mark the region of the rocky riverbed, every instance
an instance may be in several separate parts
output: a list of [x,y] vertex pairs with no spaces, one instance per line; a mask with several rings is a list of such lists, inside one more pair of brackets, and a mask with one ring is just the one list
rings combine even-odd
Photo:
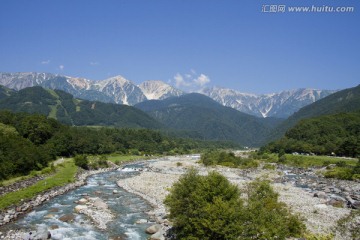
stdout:
[[10,207],[4,210],[0,214],[0,226],[8,223],[15,220],[20,216],[30,211],[35,207],[40,205],[45,202],[48,201],[56,196],[61,195],[69,191],[86,184],[86,178],[92,175],[117,169],[113,167],[109,168],[92,171],[87,171],[82,173],[77,176],[77,180],[73,183],[68,184],[62,187],[56,188],[46,192],[42,194],[40,194],[35,197],[16,206]]
[[[170,157],[153,162],[148,165],[148,168],[139,175],[118,182],[119,186],[142,197],[151,203],[156,208],[148,214],[153,215],[157,222],[162,225],[161,231],[164,232],[169,228],[170,221],[166,219],[167,213],[163,201],[168,193],[168,190],[189,167],[194,167],[198,170],[200,174],[205,175],[210,171],[217,171],[224,175],[233,183],[237,185],[242,189],[248,181],[261,177],[271,180],[275,189],[279,194],[279,199],[288,205],[293,212],[299,214],[305,219],[305,223],[309,231],[320,234],[328,234],[332,232],[339,219],[349,215],[350,211],[349,207],[358,208],[359,204],[360,185],[358,182],[337,180],[320,178],[315,175],[313,170],[307,171],[294,168],[289,168],[281,167],[276,170],[265,170],[260,168],[255,170],[244,170],[222,167],[216,167],[206,168],[196,162],[198,160],[183,156],[185,157]],[[338,235],[335,239],[346,239],[344,236]]]
[[[338,219],[348,215],[351,208],[359,208],[360,183],[351,181],[342,181],[322,178],[315,175],[316,169],[309,170],[280,166],[275,170],[265,170],[260,167],[258,169],[246,170],[222,167],[206,167],[197,163],[198,159],[188,156],[179,157],[170,157],[149,161],[141,170],[134,168],[126,168],[111,172],[104,177],[102,173],[111,170],[116,170],[117,166],[104,170],[86,172],[79,175],[76,182],[40,195],[16,207],[10,208],[0,214],[0,224],[6,224],[31,211],[22,221],[35,220],[39,226],[36,231],[14,230],[17,228],[11,228],[5,233],[0,233],[0,239],[61,239],[65,236],[83,236],[87,239],[146,239],[149,235],[152,240],[165,239],[165,234],[171,227],[163,201],[168,193],[169,188],[191,167],[196,168],[200,174],[205,175],[210,171],[218,171],[240,188],[245,187],[248,182],[260,177],[271,180],[275,189],[279,194],[279,199],[288,205],[294,213],[298,213],[304,218],[307,228],[314,233],[327,234],[333,231]],[[132,194],[136,194],[152,205],[152,210],[142,202],[135,199],[133,195],[125,196],[123,189]],[[338,234],[335,239],[352,239],[348,236]],[[94,174],[98,174],[91,178],[85,187],[87,177]],[[55,201],[49,199],[65,194]],[[121,174],[130,174],[125,176],[120,177]],[[360,223],[360,218],[354,224]],[[138,172],[131,175],[131,171]],[[36,207],[40,205],[45,205],[45,207]],[[74,231],[81,232],[74,235]]]
[[[3,224],[9,222],[0,229],[0,239],[48,239],[51,235],[51,239],[71,239],[75,238],[86,239],[142,239],[146,235],[145,230],[149,225],[145,211],[149,211],[150,207],[146,202],[137,197],[118,188],[115,182],[120,179],[136,173],[121,173],[116,170],[120,167],[116,166],[111,168],[94,171],[85,172],[79,175],[76,182],[40,195],[31,200],[16,207],[9,208],[2,214]],[[135,224],[139,219],[145,219],[141,223]]]

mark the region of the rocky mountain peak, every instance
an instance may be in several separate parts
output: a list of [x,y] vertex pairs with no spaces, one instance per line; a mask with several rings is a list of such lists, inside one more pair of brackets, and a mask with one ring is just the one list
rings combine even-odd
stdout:
[[148,100],[157,99],[164,99],[168,97],[175,96],[179,96],[185,93],[180,90],[176,89],[168,84],[162,81],[156,80],[149,80],[140,84],[139,87],[147,98]]

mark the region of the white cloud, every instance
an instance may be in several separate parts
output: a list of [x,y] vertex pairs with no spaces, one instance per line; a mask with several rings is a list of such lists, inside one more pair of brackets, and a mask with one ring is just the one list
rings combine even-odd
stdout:
[[99,65],[99,62],[90,62],[90,65],[93,66]]
[[184,87],[190,86],[190,83],[186,81],[182,75],[178,73],[174,76],[175,84],[175,86],[179,88]]
[[182,74],[178,73],[173,77],[173,81],[172,81],[176,87],[189,92],[194,92],[198,91],[210,82],[210,78],[206,75],[202,73],[200,75],[196,74],[195,70],[191,69],[190,73]]
[[60,65],[59,68],[61,70],[65,69],[64,68],[64,65]]
[[50,60],[45,60],[40,62],[42,63],[40,64],[46,65],[50,63]]
[[201,75],[197,77],[194,81],[195,83],[201,87],[202,87],[208,83],[210,82],[210,81],[209,77],[204,74],[199,74]]

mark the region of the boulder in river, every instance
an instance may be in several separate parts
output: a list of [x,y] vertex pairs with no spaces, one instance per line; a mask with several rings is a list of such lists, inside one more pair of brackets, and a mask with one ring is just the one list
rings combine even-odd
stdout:
[[64,222],[72,222],[75,218],[76,217],[72,214],[66,214],[62,216],[58,219]]
[[24,240],[44,240],[51,239],[51,233],[46,229],[42,229],[44,230],[39,230],[35,232],[30,232],[25,234],[23,237]]
[[165,240],[164,233],[162,229],[159,230],[159,231],[151,235],[150,240]]
[[154,225],[153,225],[147,228],[145,232],[149,234],[154,234],[158,232],[160,229],[161,231],[161,226],[160,224],[156,224]]
[[321,191],[314,193],[314,197],[317,197],[323,199],[327,199],[327,194],[325,192]]
[[88,200],[84,198],[80,198],[82,199],[78,200],[78,203],[81,204],[85,204],[89,201]]
[[75,206],[74,210],[76,213],[80,213],[88,208],[87,206],[83,205],[79,205]]

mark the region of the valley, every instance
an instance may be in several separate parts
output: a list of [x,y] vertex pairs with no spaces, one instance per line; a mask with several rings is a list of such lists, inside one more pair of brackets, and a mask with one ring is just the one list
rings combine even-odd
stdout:
[[[356,227],[359,223],[360,191],[359,179],[360,173],[359,150],[359,86],[321,97],[321,93],[304,90],[296,93],[305,96],[312,96],[310,103],[285,119],[257,116],[237,110],[235,106],[227,107],[223,99],[215,100],[203,94],[179,92],[157,81],[144,83],[137,89],[121,77],[115,77],[91,88],[91,81],[81,83],[79,87],[90,89],[95,96],[102,89],[105,97],[118,96],[117,100],[106,102],[101,96],[102,101],[79,99],[49,83],[53,80],[44,80],[41,85],[40,76],[46,79],[46,75],[35,75],[34,86],[16,91],[3,86],[0,90],[0,148],[1,189],[0,236],[4,239],[64,239],[68,238],[105,239],[171,239],[176,237],[179,223],[167,199],[191,171],[195,171],[200,178],[208,176],[222,179],[239,191],[239,207],[225,202],[219,204],[231,213],[222,217],[234,217],[233,221],[240,221],[224,233],[222,223],[213,230],[205,226],[205,234],[245,234],[250,239],[257,238],[258,234],[265,234],[271,240],[279,234],[283,237],[302,237],[306,239],[356,239],[359,235]],[[215,196],[202,211],[205,217],[208,212],[223,197]],[[264,200],[248,197],[251,192],[266,188]],[[143,91],[142,103],[126,93]],[[76,83],[74,79],[60,79],[57,75],[55,82]],[[270,216],[284,223],[275,225],[272,221],[264,221]],[[122,159],[143,159],[136,162],[122,164]],[[186,234],[201,234],[201,224],[194,226],[199,229]],[[239,231],[242,221],[253,223]],[[237,151],[259,146],[255,150]],[[260,233],[257,227],[275,230],[264,230]],[[257,185],[260,189],[248,190]],[[290,100],[291,107],[297,105]]]
[[[263,162],[257,168],[245,169],[230,168],[221,166],[207,167],[199,163],[200,155],[194,154],[179,156],[168,156],[157,158],[153,158],[110,168],[81,174],[76,182],[48,193],[34,197],[34,201],[8,210],[2,215],[1,224],[11,221],[12,213],[20,217],[18,221],[3,226],[0,230],[3,239],[17,239],[28,235],[30,230],[35,236],[51,235],[51,239],[59,239],[79,237],[84,237],[88,239],[115,239],[120,236],[125,239],[144,239],[148,237],[154,239],[167,233],[171,226],[171,220],[167,218],[168,212],[163,202],[171,187],[187,171],[192,168],[197,170],[200,175],[206,175],[210,172],[215,171],[223,175],[243,193],[248,183],[258,178],[267,179],[279,195],[279,200],[287,205],[293,213],[299,214],[304,219],[308,234],[326,236],[333,234],[334,239],[352,239],[348,228],[342,233],[338,221],[349,216],[351,209],[345,207],[350,198],[356,208],[360,207],[360,183],[337,180],[329,180],[317,175],[318,168],[303,169],[276,164],[274,169],[266,169]],[[92,205],[86,201],[97,201],[96,197],[103,200],[114,219],[105,225],[106,213],[100,208],[94,209],[84,215],[80,207],[90,210]],[[162,227],[147,235],[147,228],[157,224]],[[26,215],[22,216],[23,212],[18,213],[26,204],[30,205]],[[97,229],[107,228],[106,236]],[[353,225],[360,220],[360,216],[351,221]],[[248,152],[241,152],[242,156],[247,156]]]

